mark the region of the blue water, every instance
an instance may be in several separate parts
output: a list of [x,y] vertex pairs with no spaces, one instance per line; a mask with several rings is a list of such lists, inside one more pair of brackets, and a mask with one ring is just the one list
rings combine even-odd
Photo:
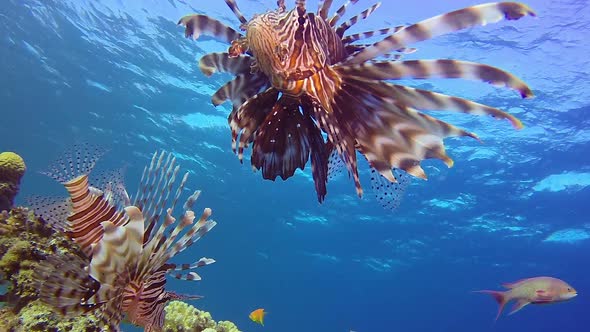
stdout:
[[[200,283],[169,281],[172,290],[206,296],[193,304],[212,313],[216,320],[232,320],[244,331],[310,332],[433,331],[587,331],[590,321],[587,309],[590,305],[588,202],[590,198],[590,91],[588,83],[590,44],[590,4],[588,0],[566,1],[528,0],[539,17],[499,23],[455,33],[415,45],[420,50],[406,59],[452,58],[486,63],[508,70],[529,83],[537,98],[523,101],[513,92],[476,82],[449,80],[407,82],[505,109],[521,118],[526,128],[515,132],[507,122],[461,115],[442,115],[443,119],[478,133],[485,144],[468,139],[447,139],[448,154],[457,161],[452,169],[437,161],[424,162],[429,181],[415,180],[398,211],[386,212],[372,199],[366,166],[361,175],[367,194],[357,200],[352,182],[344,175],[330,184],[326,203],[318,205],[308,167],[287,181],[271,182],[252,172],[248,160],[242,166],[230,151],[229,104],[214,109],[209,97],[229,76],[203,77],[196,61],[206,52],[227,50],[227,46],[203,35],[197,42],[184,38],[177,18],[192,12],[205,13],[237,28],[238,22],[223,1],[3,0],[0,6],[0,151],[19,151],[29,166],[18,201],[31,194],[64,195],[62,187],[37,173],[65,149],[82,140],[111,148],[100,165],[108,170],[128,163],[127,186],[134,194],[142,169],[157,148],[175,152],[183,168],[191,171],[189,188],[204,190],[197,207],[211,207],[218,226],[184,255],[184,262],[203,256],[216,258],[217,263],[202,269]],[[471,290],[499,288],[500,283],[540,275],[556,276],[571,283],[580,293],[573,301],[553,306],[529,306],[516,314],[493,323],[497,308],[493,300]],[[418,1],[386,1],[370,19],[356,26],[354,32],[410,23],[479,2],[470,0]],[[275,7],[275,0],[240,0],[239,4],[246,17]],[[264,328],[249,321],[248,313],[261,306],[269,312]],[[348,11],[355,14],[372,4],[361,0]],[[317,1],[308,1],[308,8],[317,8]]]

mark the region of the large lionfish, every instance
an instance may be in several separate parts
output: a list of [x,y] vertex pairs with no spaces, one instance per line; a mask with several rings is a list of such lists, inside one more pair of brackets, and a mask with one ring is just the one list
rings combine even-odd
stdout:
[[132,323],[144,327],[146,331],[161,331],[164,319],[164,307],[168,301],[176,299],[199,298],[199,296],[181,295],[165,289],[167,274],[172,273],[176,279],[200,280],[199,275],[192,271],[185,273],[173,271],[190,270],[213,263],[214,259],[202,258],[191,264],[173,264],[169,260],[198,240],[217,224],[208,219],[212,211],[207,207],[197,221],[191,207],[201,192],[196,191],[189,197],[183,207],[184,212],[178,222],[172,215],[187,182],[188,172],[176,186],[179,169],[173,156],[164,152],[154,154],[149,167],[145,168],[137,194],[132,202],[116,176],[97,181],[109,190],[102,190],[89,185],[89,174],[101,153],[78,150],[59,161],[46,174],[63,184],[69,193],[69,198],[56,205],[55,200],[37,201],[33,206],[40,217],[49,221],[56,229],[64,231],[81,249],[82,255],[57,255],[49,257],[41,264],[40,299],[60,309],[66,315],[92,311],[113,331],[118,331],[120,323],[124,316]]
[[[525,98],[534,96],[526,84],[511,74],[488,65],[454,60],[423,60],[399,61],[401,54],[415,51],[407,45],[454,31],[507,19],[516,20],[526,15],[535,15],[527,5],[514,2],[489,3],[458,10],[424,20],[416,24],[345,35],[346,31],[359,21],[368,17],[379,7],[379,2],[345,22],[337,24],[349,6],[359,0],[347,0],[332,16],[328,15],[332,0],[321,1],[317,13],[307,12],[305,0],[296,0],[294,9],[287,11],[284,0],[277,1],[278,9],[254,16],[250,21],[244,17],[234,0],[224,0],[241,23],[240,28],[245,35],[206,15],[189,15],[180,19],[179,24],[184,25],[186,37],[198,38],[201,33],[210,34],[231,44],[227,53],[208,53],[200,59],[200,69],[207,77],[216,72],[228,72],[237,76],[221,87],[211,98],[216,106],[229,99],[234,107],[228,119],[232,131],[233,149],[242,161],[244,147],[252,143],[251,163],[255,169],[261,169],[264,179],[289,178],[311,158],[312,171],[319,202],[325,198],[328,175],[328,161],[331,156],[339,157],[353,177],[358,195],[363,195],[358,173],[356,151],[365,156],[375,172],[379,172],[387,183],[396,183],[396,175],[406,172],[416,177],[427,178],[419,162],[429,158],[441,159],[451,168],[453,161],[446,155],[443,139],[450,136],[477,136],[419,111],[425,110],[442,110],[490,116],[509,120],[517,129],[522,127],[520,120],[501,110],[460,98],[386,82],[399,79],[458,78],[477,80],[515,89]],[[387,35],[383,40],[372,44],[356,43],[377,35]],[[321,132],[328,134],[326,143]]]

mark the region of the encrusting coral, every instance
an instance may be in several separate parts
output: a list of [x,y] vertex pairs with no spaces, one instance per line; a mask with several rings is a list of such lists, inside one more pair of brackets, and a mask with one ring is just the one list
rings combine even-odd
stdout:
[[217,323],[213,320],[209,312],[202,311],[186,303],[179,301],[172,301],[166,306],[165,310],[166,314],[163,329],[164,332],[240,332],[236,326],[236,325],[228,321],[221,321]]
[[0,295],[0,302],[6,302],[7,306],[0,308],[0,332],[9,331],[14,332],[27,331],[85,331],[89,332],[102,331],[96,318],[91,314],[73,318],[64,318],[50,307],[38,300],[38,291],[35,287],[38,276],[36,270],[40,261],[51,255],[61,255],[67,252],[74,255],[79,254],[80,249],[75,246],[62,234],[55,232],[42,221],[34,217],[33,213],[26,209],[18,207],[13,209],[9,212],[3,211],[0,215],[0,282],[8,283],[7,293]]
[[24,161],[18,154],[11,152],[2,152],[0,155],[0,212],[6,210],[10,210],[14,203],[14,199],[18,192],[19,191],[20,181],[26,170],[26,166]]

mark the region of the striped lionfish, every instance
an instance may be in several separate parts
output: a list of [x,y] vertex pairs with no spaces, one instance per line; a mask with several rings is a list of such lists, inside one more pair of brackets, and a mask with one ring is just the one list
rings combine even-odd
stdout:
[[199,296],[183,295],[165,290],[166,275],[172,273],[176,279],[200,280],[199,275],[192,271],[185,273],[179,272],[193,269],[213,263],[213,259],[203,258],[191,264],[175,264],[168,261],[198,240],[215,226],[215,222],[208,219],[212,212],[207,207],[196,222],[192,206],[201,192],[196,191],[189,197],[183,207],[184,212],[178,221],[172,215],[187,180],[187,172],[176,186],[179,169],[173,156],[164,152],[154,154],[149,167],[145,167],[137,194],[132,202],[118,179],[102,182],[105,188],[120,188],[103,191],[90,185],[89,174],[101,153],[79,151],[70,154],[45,173],[63,184],[69,193],[69,198],[58,204],[49,201],[38,203],[36,213],[56,228],[65,232],[81,249],[81,256],[54,255],[41,264],[40,298],[66,315],[92,311],[114,331],[118,331],[120,323],[124,316],[132,323],[144,327],[146,331],[161,331],[164,319],[164,307],[168,301],[176,299],[199,298]]
[[[262,169],[263,178],[275,180],[278,175],[284,180],[292,176],[297,168],[304,169],[309,158],[318,199],[321,203],[327,192],[329,158],[340,158],[353,178],[358,196],[363,195],[357,167],[356,150],[366,157],[374,173],[393,185],[405,171],[415,177],[426,179],[426,175],[420,165],[421,160],[432,158],[440,159],[450,168],[454,161],[446,154],[443,139],[450,136],[478,137],[474,134],[420,112],[426,110],[441,110],[491,116],[510,121],[515,128],[522,128],[522,123],[517,118],[498,109],[456,97],[391,83],[385,81],[402,79],[459,78],[478,80],[517,90],[523,98],[533,97],[532,92],[524,82],[509,73],[494,67],[477,63],[444,59],[400,61],[401,54],[415,51],[409,45],[454,31],[507,19],[517,20],[526,15],[536,15],[527,5],[514,2],[487,3],[458,10],[424,20],[415,24],[346,35],[346,31],[358,22],[369,17],[381,4],[377,3],[343,23],[338,23],[350,5],[359,0],[347,0],[332,16],[328,15],[333,0],[321,1],[316,13],[306,11],[306,0],[295,0],[295,9],[287,10],[284,0],[277,1],[277,9],[246,19],[234,0],[224,0],[240,22],[240,32],[206,15],[195,14],[182,17],[178,23],[185,27],[185,36],[196,39],[202,34],[209,34],[231,44],[227,52],[206,54],[200,60],[200,69],[207,77],[216,72],[226,72],[236,75],[212,96],[212,103],[216,106],[229,99],[233,105],[228,121],[232,132],[232,147],[242,161],[244,149],[252,142],[251,164],[257,170]],[[379,35],[387,35],[381,41],[366,44],[362,40]]]

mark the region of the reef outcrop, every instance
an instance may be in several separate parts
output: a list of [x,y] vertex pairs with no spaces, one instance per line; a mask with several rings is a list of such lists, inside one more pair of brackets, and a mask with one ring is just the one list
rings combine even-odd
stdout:
[[17,154],[13,152],[2,152],[0,155],[0,212],[6,210],[10,210],[14,203],[14,199],[19,190],[21,179],[26,170],[26,166],[24,160]]

